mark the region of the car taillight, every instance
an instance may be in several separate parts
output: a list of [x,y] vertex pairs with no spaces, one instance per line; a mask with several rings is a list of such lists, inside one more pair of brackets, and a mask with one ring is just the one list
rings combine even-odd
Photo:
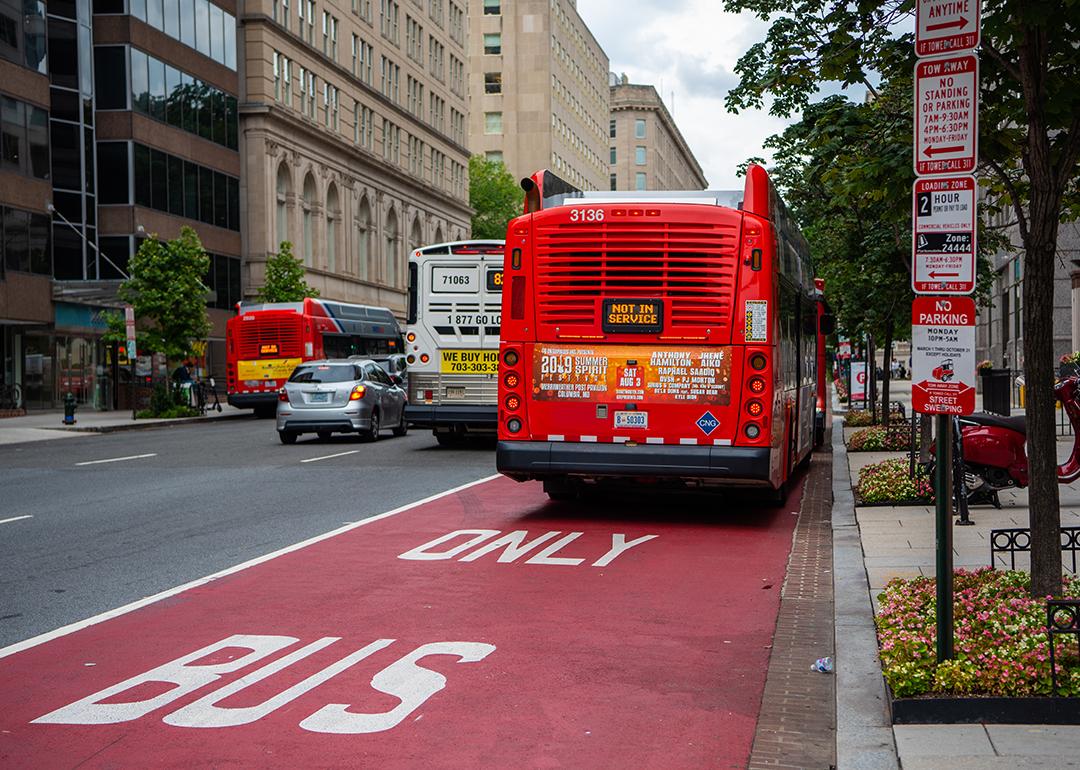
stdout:
[[282,402],[289,402],[289,397],[287,392],[285,388],[281,388],[278,393],[278,400]]
[[356,385],[352,390],[349,397],[349,401],[355,401],[363,399],[365,395],[366,391],[366,387],[362,385]]

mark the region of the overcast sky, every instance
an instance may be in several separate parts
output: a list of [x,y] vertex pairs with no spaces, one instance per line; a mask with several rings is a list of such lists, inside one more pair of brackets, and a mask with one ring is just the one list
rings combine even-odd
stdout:
[[752,44],[763,38],[768,25],[747,14],[723,13],[720,0],[577,0],[578,11],[609,57],[611,71],[627,74],[631,83],[651,84],[661,91],[666,104],[700,164],[712,189],[741,189],[742,183],[735,175],[735,167],[750,156],[768,156],[761,146],[766,137],[782,131],[788,122],[759,111],[744,111],[735,116],[724,109],[724,99],[729,89],[739,81],[734,71],[737,60]]

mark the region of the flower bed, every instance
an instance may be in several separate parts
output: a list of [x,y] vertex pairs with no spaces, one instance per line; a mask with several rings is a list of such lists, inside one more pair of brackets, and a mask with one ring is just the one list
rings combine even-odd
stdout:
[[906,428],[902,430],[889,431],[882,427],[873,427],[858,431],[849,438],[847,449],[852,452],[867,451],[902,451],[910,449],[910,429]]
[[[1029,575],[1018,571],[996,571],[988,567],[972,572],[956,569],[954,583],[954,660],[936,663],[935,578],[892,579],[879,596],[880,610],[876,618],[883,674],[896,698],[933,694],[939,696],[1043,696],[1051,694],[1048,639],[1045,630],[1045,600],[1029,595]],[[1057,646],[1058,695],[1080,696],[1080,662],[1075,645],[1067,640]],[[1080,586],[1078,578],[1064,577],[1064,596],[1076,596]]]
[[916,478],[909,478],[909,461],[905,458],[893,458],[865,466],[859,470],[859,479],[856,491],[860,504],[881,503],[913,504],[933,502],[933,487],[922,466],[916,464]]
[[[856,411],[850,411],[845,415],[844,422],[844,427],[864,427],[873,425],[873,416],[870,410],[858,410]],[[906,418],[900,413],[895,411],[890,413],[890,422],[895,423],[907,423]]]

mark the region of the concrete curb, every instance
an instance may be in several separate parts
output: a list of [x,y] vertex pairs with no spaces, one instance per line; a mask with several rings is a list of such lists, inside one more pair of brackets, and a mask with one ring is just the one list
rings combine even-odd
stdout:
[[254,419],[253,413],[239,413],[235,414],[223,414],[215,416],[204,416],[169,419],[161,419],[149,418],[141,422],[137,421],[129,423],[110,425],[79,427],[42,427],[38,429],[72,432],[83,432],[106,433],[133,430],[140,430],[169,427],[179,425],[199,423],[205,423],[246,418]]
[[833,507],[832,511],[835,638],[836,642],[836,662],[837,768],[844,770],[896,770],[899,765],[879,659],[872,603],[856,516],[841,418],[834,416],[832,433],[833,463]]

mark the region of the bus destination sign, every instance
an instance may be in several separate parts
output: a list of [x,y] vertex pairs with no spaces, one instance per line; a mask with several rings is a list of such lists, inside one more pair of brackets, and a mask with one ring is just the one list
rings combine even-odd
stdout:
[[663,301],[656,299],[604,299],[603,304],[603,317],[602,328],[605,333],[658,333],[663,331]]
[[543,401],[612,401],[662,403],[697,403],[727,406],[730,402],[731,352],[729,347],[657,347],[641,345],[605,345],[594,347],[540,344],[535,347],[532,380],[534,398]]

